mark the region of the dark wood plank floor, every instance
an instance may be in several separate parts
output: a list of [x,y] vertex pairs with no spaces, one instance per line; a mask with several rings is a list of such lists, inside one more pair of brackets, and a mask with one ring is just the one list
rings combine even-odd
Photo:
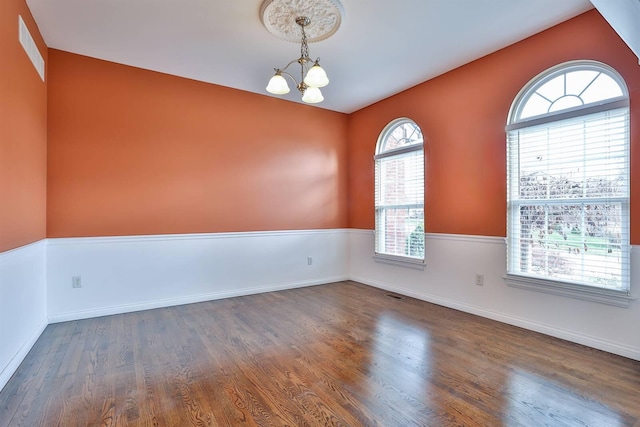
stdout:
[[409,298],[399,300],[386,296],[384,291],[352,282],[340,283],[50,325],[0,395],[0,426],[451,426],[634,426],[640,418],[640,362],[627,359]]

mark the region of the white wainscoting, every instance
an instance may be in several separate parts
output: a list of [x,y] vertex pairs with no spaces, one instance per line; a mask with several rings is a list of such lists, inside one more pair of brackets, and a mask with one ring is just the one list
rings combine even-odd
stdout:
[[[348,279],[348,247],[349,231],[341,229],[258,232],[114,237],[48,239],[47,252],[48,314],[51,323],[148,309],[327,283]],[[81,276],[82,288],[72,288],[72,276]]]
[[46,241],[42,240],[16,249],[0,253],[0,390],[5,386],[47,325],[46,288]]
[[[503,278],[506,272],[506,247],[504,238],[435,234],[427,234],[425,243],[426,265],[424,271],[375,262],[373,258],[374,236],[372,230],[350,230],[350,258],[349,273],[352,280],[466,312],[471,313],[578,343],[634,359],[640,360],[640,300],[633,300],[628,308],[624,308],[549,294],[508,287]],[[640,297],[640,247],[632,251],[632,295]],[[484,285],[478,287],[475,283],[475,274],[484,274]]]

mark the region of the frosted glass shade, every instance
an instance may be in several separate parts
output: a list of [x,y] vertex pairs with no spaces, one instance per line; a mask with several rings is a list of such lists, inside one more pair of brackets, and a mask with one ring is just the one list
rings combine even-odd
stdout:
[[280,74],[275,74],[270,80],[266,89],[270,93],[280,95],[286,94],[290,92],[290,89],[287,83],[285,78]]
[[303,95],[302,100],[306,103],[318,103],[324,100],[324,98],[319,88],[315,87],[308,87],[305,91]]
[[304,79],[304,83],[308,86],[317,88],[326,86],[329,82],[329,80],[326,73],[322,67],[316,63],[316,65],[312,66],[307,73]]

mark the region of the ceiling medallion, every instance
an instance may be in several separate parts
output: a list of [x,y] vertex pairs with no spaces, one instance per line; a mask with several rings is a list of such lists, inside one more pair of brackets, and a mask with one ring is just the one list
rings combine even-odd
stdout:
[[308,43],[327,39],[335,33],[340,26],[344,12],[343,8],[339,0],[264,0],[260,10],[261,19],[266,29],[275,36],[287,41],[300,42],[300,28],[296,21],[300,17],[310,17],[310,23],[305,28]]

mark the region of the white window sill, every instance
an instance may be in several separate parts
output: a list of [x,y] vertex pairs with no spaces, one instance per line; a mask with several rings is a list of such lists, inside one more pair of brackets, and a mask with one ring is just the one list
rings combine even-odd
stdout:
[[420,270],[424,270],[426,265],[424,259],[420,259],[407,257],[390,255],[375,253],[373,256],[374,261],[376,262],[399,266]]
[[618,307],[629,308],[630,302],[636,299],[626,292],[569,283],[512,274],[507,274],[504,279],[508,286],[528,290],[563,296],[583,300],[616,306]]

